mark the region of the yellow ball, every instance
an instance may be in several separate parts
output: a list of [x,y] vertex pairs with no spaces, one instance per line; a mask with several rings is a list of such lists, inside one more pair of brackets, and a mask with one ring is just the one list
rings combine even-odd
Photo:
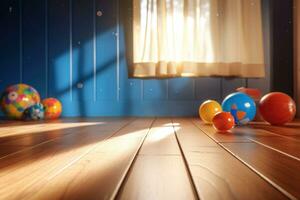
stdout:
[[203,102],[200,107],[199,110],[199,114],[201,119],[206,123],[212,124],[211,123],[213,118],[217,113],[222,111],[222,107],[221,106],[217,101],[212,100],[208,100],[204,102]]

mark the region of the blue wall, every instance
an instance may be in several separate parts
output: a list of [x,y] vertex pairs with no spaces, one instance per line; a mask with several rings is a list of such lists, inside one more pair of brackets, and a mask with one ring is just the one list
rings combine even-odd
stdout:
[[[263,79],[235,79],[213,78],[183,78],[156,80],[129,79],[127,75],[127,66],[124,27],[119,12],[131,9],[118,5],[121,0],[1,0],[0,5],[1,16],[0,23],[1,30],[0,61],[0,88],[1,92],[7,85],[23,82],[31,85],[37,89],[42,97],[55,97],[61,100],[64,108],[63,116],[126,116],[130,115],[141,116],[190,116],[197,115],[199,104],[206,99],[215,99],[220,101],[224,96],[241,86],[258,87],[265,92],[269,90],[269,39],[266,40],[267,77]],[[265,37],[269,38],[268,20],[265,20]],[[103,16],[97,16],[100,10]],[[264,15],[268,15],[267,10]]]

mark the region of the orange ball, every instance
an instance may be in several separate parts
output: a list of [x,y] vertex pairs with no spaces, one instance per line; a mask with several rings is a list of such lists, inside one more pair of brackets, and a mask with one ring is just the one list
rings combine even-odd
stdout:
[[227,131],[233,128],[235,123],[234,121],[234,117],[232,116],[230,112],[218,112],[214,117],[212,121],[213,122],[213,126],[216,130],[221,131]]
[[199,110],[199,115],[202,120],[203,121],[208,124],[211,124],[212,122],[212,120],[216,113],[217,113],[223,110],[221,106],[217,101],[212,100],[208,100],[204,102],[203,102],[200,107]]
[[260,113],[265,121],[266,121],[273,125],[282,125],[293,120],[295,116],[296,112],[296,107],[295,103],[291,97],[284,93],[278,92],[272,92],[268,94],[264,96],[263,96],[259,103],[259,109]]
[[44,117],[45,115],[45,119],[55,119],[59,118],[62,112],[62,106],[59,100],[58,100],[54,98],[47,98],[42,101],[43,107],[44,105],[45,112]]

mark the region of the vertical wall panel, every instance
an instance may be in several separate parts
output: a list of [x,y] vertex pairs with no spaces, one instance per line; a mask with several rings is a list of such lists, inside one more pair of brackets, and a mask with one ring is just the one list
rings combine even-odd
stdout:
[[223,78],[222,81],[222,98],[226,97],[229,94],[233,92],[236,92],[236,89],[240,87],[245,87],[246,85],[246,80],[242,78],[232,78],[234,79],[228,78]]
[[126,100],[141,100],[142,92],[142,81],[137,79],[128,79],[128,68],[125,54],[126,56],[125,36],[124,27],[120,24],[119,31],[119,35],[118,33],[119,38],[119,42],[118,46],[119,52],[119,68],[120,88],[119,92],[121,101]]
[[93,0],[73,0],[72,7],[73,7],[72,14],[73,48],[73,56],[72,60],[73,64],[72,73],[73,91],[72,95],[74,101],[83,101],[81,110],[82,115],[85,111],[85,107],[88,103],[84,101],[92,101],[94,98],[94,72],[93,51],[94,53],[93,44],[93,19],[94,15],[93,10]]
[[143,89],[143,99],[146,100],[167,100],[168,96],[168,88],[167,80],[144,80]]
[[19,49],[20,45],[20,34],[19,30],[20,24],[19,18],[20,19],[19,13],[20,9],[18,0],[5,0],[1,1],[0,10],[1,15],[0,20],[1,31],[0,48],[0,92],[9,85],[19,83],[20,79],[20,53]]
[[23,6],[22,13],[22,21],[23,49],[23,82],[33,86],[37,89],[42,97],[46,97],[47,83],[46,84],[47,77],[45,63],[46,59],[45,58],[45,1],[37,0],[23,0],[22,5]]
[[[251,79],[247,82],[243,79],[207,78],[180,78],[159,80],[155,79],[150,80],[132,79],[128,78],[128,64],[130,64],[132,49],[132,29],[130,29],[132,1],[128,0],[114,0],[110,1],[100,0],[2,0],[0,4],[1,17],[0,21],[1,29],[0,69],[0,89],[9,84],[18,83],[23,77],[23,82],[30,84],[37,88],[44,98],[48,90],[49,96],[57,97],[63,102],[64,110],[63,116],[106,116],[133,115],[144,116],[197,115],[198,107],[203,100],[210,99],[220,100],[238,87],[244,86],[257,87],[266,92],[270,87],[270,67],[272,63],[268,64],[266,79]],[[271,58],[270,45],[270,30],[267,23],[265,27],[265,39],[267,51],[266,59],[267,63]],[[270,0],[263,0],[263,6],[264,12]],[[264,21],[269,17],[268,12],[264,14]]]
[[108,4],[106,0],[96,0],[96,7],[94,15],[96,19],[96,50],[97,83],[97,99],[104,100],[117,100],[117,36],[117,5],[115,0],[113,0]]
[[49,96],[54,96],[64,101],[70,101],[71,97],[70,78],[70,38],[69,21],[70,23],[69,14],[69,0],[49,0],[48,9],[48,55],[49,61],[48,66],[49,70],[48,81]]
[[195,84],[194,79],[190,78],[175,78],[169,80],[169,89],[168,87],[169,93],[169,99],[176,100],[194,100],[195,98]]
[[221,82],[220,78],[200,78],[196,80],[196,99],[200,101],[201,102],[206,100],[209,99],[220,101],[221,101],[222,95],[221,97],[222,90],[221,86]]

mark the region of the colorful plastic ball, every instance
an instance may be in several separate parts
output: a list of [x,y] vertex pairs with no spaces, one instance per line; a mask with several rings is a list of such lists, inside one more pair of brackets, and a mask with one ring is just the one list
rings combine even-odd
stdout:
[[37,91],[32,87],[28,85],[24,84],[15,84],[17,85],[8,86],[10,87],[6,88],[2,95],[1,100],[1,106],[3,110],[3,111],[9,118],[18,119],[22,119],[23,115],[23,112],[29,107],[35,104],[40,102],[40,97]]
[[23,116],[25,120],[39,120],[44,119],[44,107],[41,103],[37,103],[39,104],[36,104],[30,107],[25,110]]
[[201,119],[206,123],[212,124],[212,120],[216,113],[223,111],[221,105],[216,101],[212,100],[208,100],[204,102],[203,102],[200,107],[199,110],[199,114]]
[[222,103],[222,107],[223,111],[230,112],[234,118],[235,120],[235,124],[239,125],[243,125],[248,123],[249,121],[253,120],[256,114],[256,106],[254,101],[252,98],[245,94],[240,92],[236,92],[229,95],[224,99]]
[[234,117],[232,116],[230,112],[218,112],[214,117],[212,121],[213,123],[213,127],[218,131],[219,131],[223,132],[228,131],[234,127],[235,123]]
[[47,98],[42,101],[43,107],[44,105],[45,115],[45,119],[56,119],[60,117],[62,110],[62,106],[60,102],[60,101],[55,98]]
[[260,113],[265,121],[266,121],[273,125],[282,125],[291,121],[294,119],[296,112],[296,107],[295,103],[292,98],[288,95],[284,93],[278,92],[272,92],[262,97],[262,98],[259,103],[259,109]]

